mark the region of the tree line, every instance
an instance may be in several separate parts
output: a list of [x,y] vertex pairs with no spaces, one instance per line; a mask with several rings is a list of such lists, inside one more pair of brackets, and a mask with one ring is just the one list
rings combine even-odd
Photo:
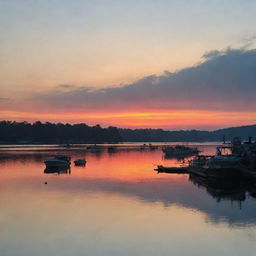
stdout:
[[249,136],[254,140],[256,140],[256,125],[251,125],[247,126],[233,127],[230,128],[220,129],[213,131],[188,130],[183,130],[171,131],[160,129],[119,129],[120,134],[124,141],[143,142],[196,142],[219,141],[232,141],[234,137],[238,137],[242,140],[247,140]]
[[4,144],[13,143],[23,143],[27,144],[31,143],[35,143],[42,144],[40,143],[52,144],[75,143],[117,143],[123,141],[117,128],[111,126],[107,128],[103,128],[99,125],[93,126],[89,126],[83,123],[79,124],[69,124],[57,123],[57,124],[48,122],[44,123],[38,121],[34,123],[22,122],[0,121],[0,143]]
[[103,128],[99,125],[89,126],[83,123],[79,124],[69,124],[57,123],[57,124],[48,122],[44,123],[38,121],[34,123],[22,122],[0,121],[0,144],[12,144],[16,143],[25,144],[42,144],[40,143],[51,144],[78,143],[109,143],[132,142],[193,142],[216,141],[222,141],[224,138],[227,142],[231,140],[235,137],[239,137],[243,140],[245,140],[250,136],[252,136],[254,140],[256,136],[256,125],[227,128],[213,131],[187,130],[171,131],[160,129],[126,129],[110,126],[107,128]]

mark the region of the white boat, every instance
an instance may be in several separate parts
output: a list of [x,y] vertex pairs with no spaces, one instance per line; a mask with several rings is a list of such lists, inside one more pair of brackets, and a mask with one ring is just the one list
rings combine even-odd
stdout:
[[47,168],[48,167],[59,167],[66,166],[66,167],[70,166],[71,162],[70,163],[71,158],[68,156],[61,155],[57,155],[50,159],[44,161],[44,162]]
[[211,158],[211,159],[207,161],[207,166],[208,168],[217,169],[221,169],[226,168],[231,169],[235,169],[239,168],[241,159],[240,157],[232,155],[215,155],[215,156]]
[[212,157],[208,156],[200,156],[191,161],[189,167],[189,172],[203,177],[210,178],[224,178],[229,179],[238,177],[240,173],[240,162],[241,158],[237,156],[233,155],[216,155]]

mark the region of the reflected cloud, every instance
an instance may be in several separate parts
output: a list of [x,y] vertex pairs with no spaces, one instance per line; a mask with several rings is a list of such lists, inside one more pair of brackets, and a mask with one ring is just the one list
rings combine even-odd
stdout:
[[[173,205],[178,205],[193,210],[199,211],[205,213],[208,221],[216,223],[227,223],[232,226],[256,225],[256,218],[255,214],[256,208],[255,191],[249,187],[240,188],[238,187],[233,190],[220,190],[208,187],[206,192],[204,187],[200,187],[188,182],[188,177],[184,174],[181,179],[175,180],[166,178],[158,179],[153,179],[146,181],[134,182],[105,179],[79,178],[70,176],[68,180],[59,176],[57,181],[52,182],[48,178],[48,190],[54,192],[58,191],[62,193],[68,192],[72,197],[86,193],[92,194],[103,193],[117,194],[122,196],[131,197],[145,203],[162,203],[164,207],[170,207]],[[31,178],[24,180],[22,179],[16,180],[16,186],[22,186],[33,185],[33,190],[37,191],[41,178]]]
[[[224,182],[217,182],[209,181],[190,175],[186,175],[158,174],[154,172],[153,165],[147,164],[161,159],[162,151],[137,151],[119,152],[110,155],[107,151],[100,158],[92,153],[86,155],[88,162],[86,169],[72,167],[72,173],[68,170],[56,170],[52,171],[46,170],[47,176],[41,172],[44,166],[41,157],[37,159],[32,155],[28,155],[24,163],[22,157],[15,161],[8,159],[5,160],[5,165],[1,166],[0,171],[1,177],[0,182],[1,194],[11,185],[16,190],[28,190],[32,193],[46,192],[44,186],[38,186],[45,183],[47,177],[47,191],[67,195],[71,199],[87,194],[93,195],[106,194],[115,194],[133,199],[148,204],[160,203],[165,207],[170,207],[174,205],[178,205],[187,209],[204,213],[207,221],[215,223],[227,223],[232,226],[256,225],[256,218],[255,214],[256,208],[256,194],[255,183],[246,181]],[[169,163],[178,164],[178,161],[171,159]],[[52,173],[57,174],[65,173],[70,175],[51,175]],[[74,151],[72,156],[81,156]],[[26,168],[26,171],[20,172],[21,168]],[[7,169],[12,171],[6,172]]]

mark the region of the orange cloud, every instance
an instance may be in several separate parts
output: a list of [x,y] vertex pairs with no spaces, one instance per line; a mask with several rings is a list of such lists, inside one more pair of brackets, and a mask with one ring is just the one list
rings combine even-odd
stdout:
[[89,113],[85,112],[63,113],[42,113],[10,111],[0,111],[1,119],[15,120],[19,121],[23,120],[36,121],[36,120],[57,122],[72,122],[70,123],[84,122],[90,125],[101,124],[104,126],[112,125],[120,127],[141,128],[153,128],[188,129],[195,128],[210,129],[233,126],[245,125],[255,123],[256,116],[256,112],[236,112],[214,111],[209,111],[197,110],[199,111],[185,110],[167,111],[159,110],[150,110],[152,111],[116,112],[101,112]]

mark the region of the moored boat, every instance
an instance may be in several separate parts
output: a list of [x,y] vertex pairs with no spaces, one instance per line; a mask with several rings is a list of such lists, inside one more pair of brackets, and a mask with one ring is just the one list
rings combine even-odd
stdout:
[[116,152],[117,148],[116,146],[109,146],[107,149],[109,153],[113,153]]
[[240,166],[241,159],[239,156],[233,155],[216,155],[211,157],[209,156],[199,156],[190,162],[189,167],[189,172],[203,177],[212,178],[227,178],[229,179],[238,177],[240,174],[241,164]]
[[149,149],[152,150],[157,150],[158,148],[158,146],[156,145],[152,145],[150,142],[149,147]]
[[155,170],[159,172],[174,173],[180,173],[180,174],[184,173],[188,173],[188,168],[187,166],[175,167],[168,167],[160,165],[158,165],[156,170],[155,168]]
[[86,147],[88,148],[86,149],[90,152],[95,153],[101,152],[103,149],[104,148],[95,144],[91,146]]
[[78,159],[74,161],[75,166],[85,166],[86,164],[86,160],[84,159]]
[[61,155],[57,155],[52,158],[44,161],[44,162],[47,168],[48,167],[62,167],[62,166],[66,167],[70,166],[71,162],[70,163],[71,158],[69,156]]
[[166,146],[162,148],[162,151],[166,154],[164,155],[171,156],[178,156],[176,157],[183,156],[190,156],[195,155],[199,153],[199,150],[196,148],[189,147],[181,145],[177,145],[175,146]]

